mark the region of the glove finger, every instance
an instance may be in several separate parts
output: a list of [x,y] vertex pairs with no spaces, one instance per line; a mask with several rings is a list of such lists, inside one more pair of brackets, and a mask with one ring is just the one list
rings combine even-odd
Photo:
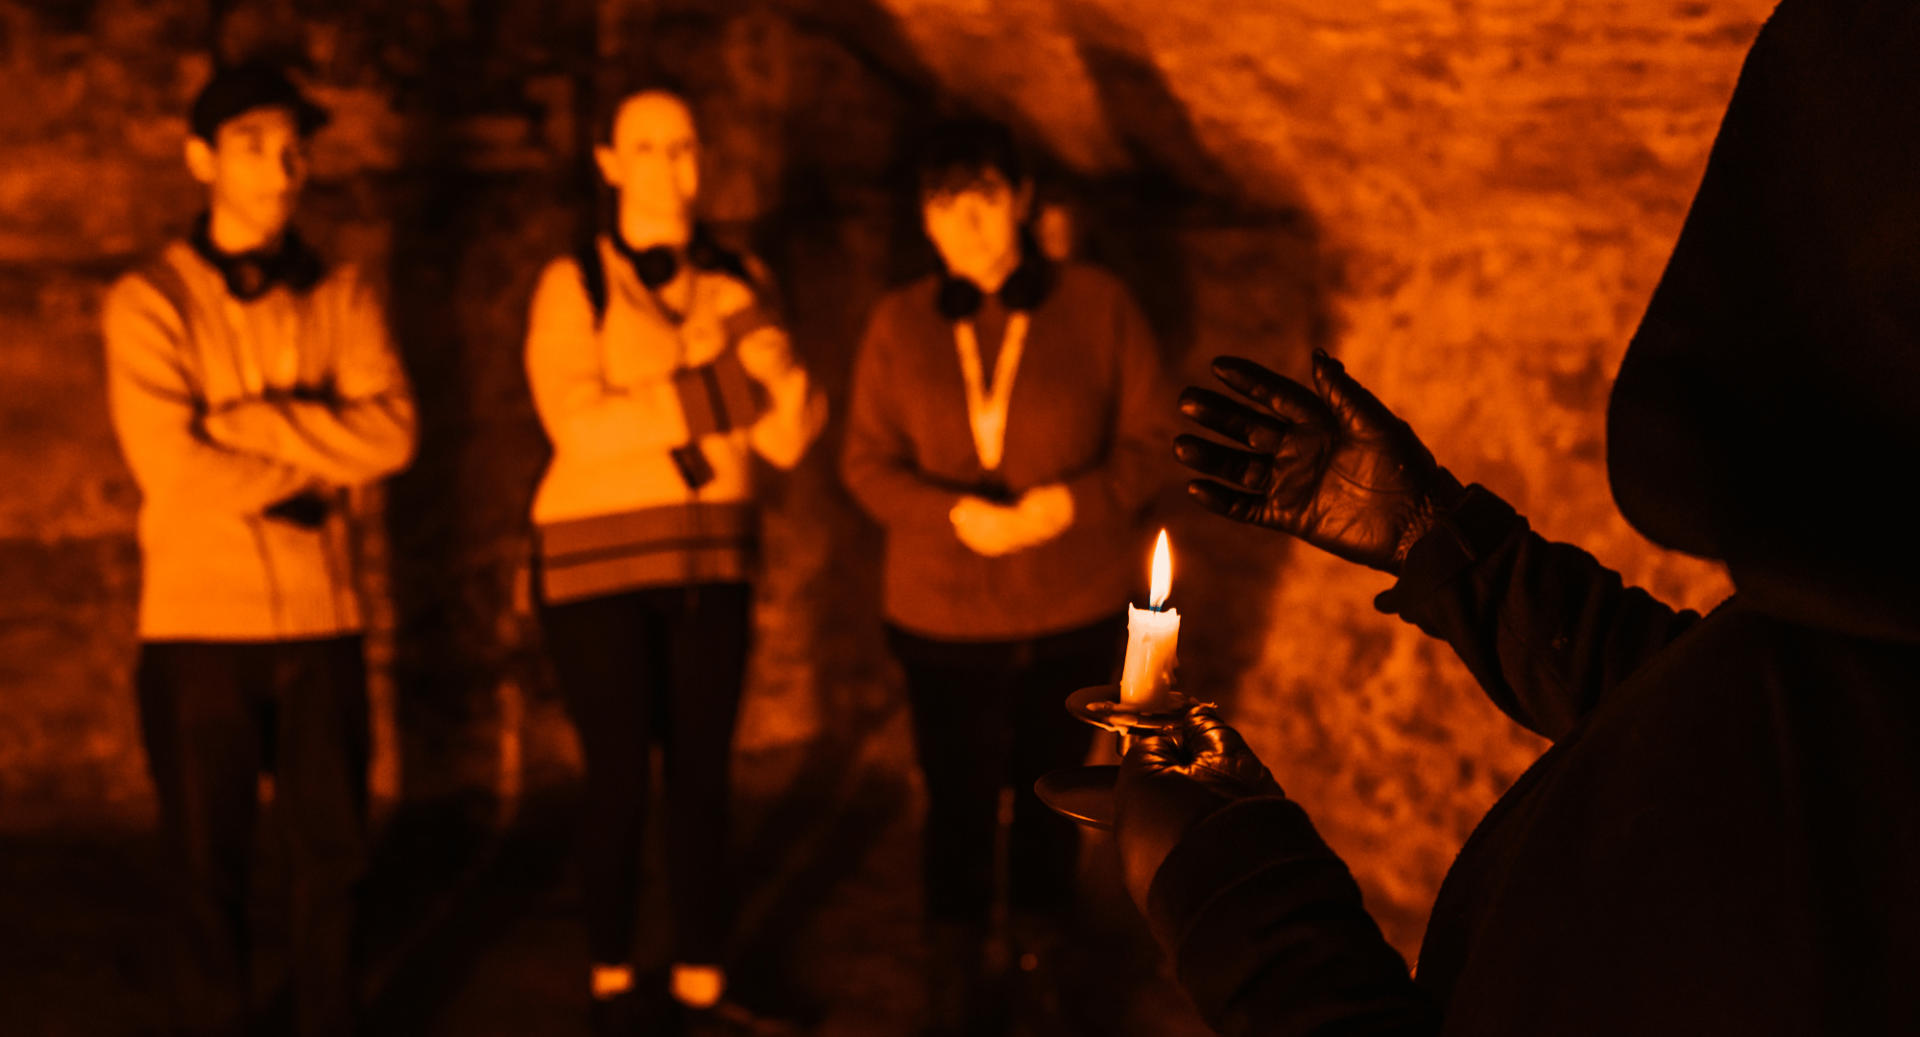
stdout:
[[1122,763],[1123,772],[1135,774],[1145,771],[1158,771],[1185,765],[1190,758],[1171,730],[1157,730],[1150,733],[1138,734],[1134,736]]
[[1349,375],[1342,363],[1322,350],[1316,350],[1312,362],[1315,387],[1338,422],[1338,429],[1377,432],[1397,423],[1399,419],[1378,398]]
[[1206,480],[1192,480],[1187,485],[1188,495],[1206,509],[1236,521],[1253,524],[1265,524],[1260,521],[1261,512],[1266,502],[1264,495],[1241,492],[1223,484]]
[[1181,463],[1203,474],[1254,492],[1264,493],[1271,481],[1272,469],[1271,456],[1243,451],[1191,435],[1179,435],[1174,441],[1174,455]]
[[1277,450],[1286,433],[1289,424],[1214,391],[1198,387],[1189,387],[1182,392],[1179,402],[1181,413],[1206,428],[1254,450],[1271,453]]
[[1178,771],[1220,795],[1229,798],[1272,795],[1281,796],[1286,795],[1266,767],[1255,758],[1241,757],[1228,760],[1197,762]]
[[1251,749],[1237,730],[1214,717],[1211,724],[1195,730],[1187,748],[1194,756],[1195,770],[1207,770],[1244,787],[1247,791],[1258,794],[1282,794],[1279,786],[1263,763]]
[[1231,356],[1221,356],[1213,360],[1212,371],[1228,386],[1288,422],[1329,424],[1333,415],[1323,400],[1313,390],[1250,360]]
[[1268,771],[1234,728],[1224,722],[1210,703],[1191,707],[1180,724],[1137,741],[1129,753],[1130,764],[1142,774],[1175,775],[1192,780],[1227,800],[1252,795],[1283,795]]

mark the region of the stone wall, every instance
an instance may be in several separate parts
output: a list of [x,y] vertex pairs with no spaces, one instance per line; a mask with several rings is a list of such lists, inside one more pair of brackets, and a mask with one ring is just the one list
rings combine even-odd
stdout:
[[0,739],[0,808],[13,823],[49,823],[74,810],[136,819],[146,811],[147,790],[127,676],[131,663],[137,554],[131,535],[137,495],[108,429],[97,321],[101,295],[122,264],[193,209],[195,190],[179,158],[184,106],[207,64],[189,51],[204,22],[194,12],[119,5],[39,5],[0,5],[0,158],[0,444]]
[[[1209,355],[1237,352],[1301,374],[1309,348],[1325,345],[1419,430],[1446,465],[1510,498],[1548,535],[1578,543],[1668,601],[1706,606],[1727,589],[1716,569],[1650,548],[1619,519],[1605,487],[1602,417],[1612,374],[1678,228],[1746,45],[1771,6],[1768,0],[1507,3],[1499,0],[1276,0],[1260,4],[1126,0],[595,0],[331,4],[305,0],[0,1],[0,168],[0,402],[7,432],[0,454],[0,822],[141,812],[146,794],[130,696],[133,491],[106,426],[95,320],[100,293],[118,271],[184,225],[199,201],[178,160],[184,104],[208,71],[208,51],[286,53],[304,60],[338,124],[321,135],[305,226],[328,248],[382,270],[425,422],[419,463],[389,487],[368,544],[390,559],[389,619],[380,625],[387,794],[500,787],[510,740],[524,765],[562,775],[573,763],[533,626],[514,600],[528,496],[546,453],[517,362],[526,298],[541,263],[577,238],[594,203],[584,138],[596,95],[636,68],[670,72],[692,86],[713,157],[707,215],[764,255],[783,281],[800,351],[839,404],[865,310],[884,287],[926,266],[898,166],[904,135],[935,111],[967,107],[1010,119],[1034,144],[1052,199],[1073,214],[1082,253],[1117,270],[1142,300],[1172,366],[1199,382]],[[1411,953],[1437,881],[1475,820],[1541,747],[1490,708],[1449,652],[1371,611],[1384,580],[1189,509],[1174,491],[1158,508],[1175,537],[1187,680],[1220,700],[1353,865],[1391,936]],[[743,748],[778,746],[898,705],[896,679],[878,640],[873,532],[830,477],[838,424],[775,502]]]

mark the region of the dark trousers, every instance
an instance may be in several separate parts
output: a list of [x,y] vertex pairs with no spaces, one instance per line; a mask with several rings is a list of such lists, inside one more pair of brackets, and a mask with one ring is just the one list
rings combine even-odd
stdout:
[[1063,701],[1078,688],[1113,682],[1125,641],[1125,617],[1120,614],[1079,629],[1025,641],[974,643],[935,641],[889,626],[888,642],[905,671],[917,750],[929,800],[923,839],[924,899],[929,919],[980,926],[987,921],[994,898],[994,852],[1001,787],[1013,787],[1013,816],[1008,838],[1008,904],[1016,909],[1058,915],[1070,901],[1078,854],[1078,831],[1073,823],[1052,813],[1033,792],[1034,780],[1048,771],[1083,763],[1095,731],[1066,712]]
[[560,687],[582,743],[587,785],[580,854],[589,948],[594,962],[622,963],[632,956],[639,891],[641,849],[649,796],[650,744],[661,745],[664,767],[666,856],[676,961],[718,963],[730,930],[733,908],[727,874],[732,741],[750,644],[752,591],[745,583],[647,589],[543,607],[543,626]]
[[149,642],[141,645],[135,676],[145,742],[159,800],[163,840],[170,863],[184,943],[178,962],[184,1020],[192,1033],[239,1034],[248,1025],[250,964],[247,902],[260,774],[273,775],[278,835],[284,842],[290,885],[289,977],[294,997],[297,1032],[304,1037],[348,1034],[353,1028],[357,992],[353,956],[353,894],[367,855],[366,791],[369,739],[365,668],[361,640],[357,637],[266,643]]

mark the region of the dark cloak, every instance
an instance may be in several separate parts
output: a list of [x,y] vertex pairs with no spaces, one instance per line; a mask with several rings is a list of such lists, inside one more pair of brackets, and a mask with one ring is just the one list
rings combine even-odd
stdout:
[[1608,422],[1609,468],[1615,499],[1630,523],[1658,544],[1726,562],[1744,599],[1769,613],[1821,628],[1908,639],[1920,638],[1920,536],[1915,535],[1920,485],[1920,5],[1904,0],[1792,0],[1781,5],[1752,48],[1679,241],[1616,379]]
[[1504,713],[1555,743],[1483,819],[1445,878],[1413,980],[1365,913],[1356,885],[1297,804],[1276,796],[1238,801],[1204,820],[1169,854],[1149,893],[1149,917],[1208,1022],[1227,1034],[1920,1034],[1920,540],[1911,535],[1905,487],[1920,469],[1920,362],[1920,5],[1907,0],[1786,0],[1750,52],[1685,230],[1617,380],[1609,417],[1610,474],[1621,510],[1655,542],[1728,563],[1738,592],[1706,617],[1662,605],[1575,547],[1545,541],[1495,495],[1476,485],[1411,551],[1399,581],[1377,604],[1449,643]]

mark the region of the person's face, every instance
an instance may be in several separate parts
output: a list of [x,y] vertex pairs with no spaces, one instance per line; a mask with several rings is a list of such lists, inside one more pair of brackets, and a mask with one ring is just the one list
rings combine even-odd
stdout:
[[615,120],[611,143],[594,149],[604,180],[621,194],[621,205],[664,220],[685,220],[699,190],[699,145],[691,114],[683,101],[669,94],[649,92],[636,95],[624,103]]
[[194,176],[209,187],[211,205],[226,222],[266,243],[278,236],[290,221],[309,169],[306,145],[292,112],[283,108],[259,108],[239,114],[220,125],[211,144],[197,137],[188,139],[187,162]]
[[930,194],[923,199],[922,211],[925,230],[952,274],[986,285],[996,285],[1006,274],[1010,261],[1018,254],[1018,232],[1026,199],[1025,191],[1016,191],[997,170],[988,169],[976,183],[960,190]]

